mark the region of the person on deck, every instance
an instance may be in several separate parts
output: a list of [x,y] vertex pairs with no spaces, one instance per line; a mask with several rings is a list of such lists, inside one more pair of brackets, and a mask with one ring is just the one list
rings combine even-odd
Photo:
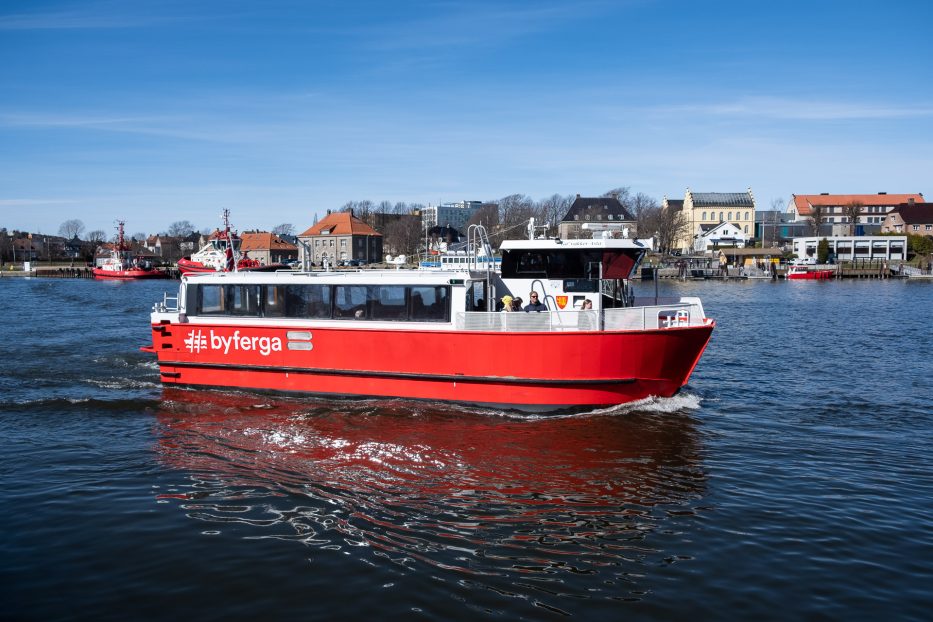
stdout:
[[543,303],[539,301],[538,292],[532,291],[529,295],[530,299],[529,303],[524,308],[524,312],[536,312],[547,311],[547,306]]

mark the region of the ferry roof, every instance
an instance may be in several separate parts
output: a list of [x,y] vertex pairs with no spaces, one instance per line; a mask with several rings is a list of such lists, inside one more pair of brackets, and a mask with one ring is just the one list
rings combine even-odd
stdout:
[[647,240],[642,240],[622,238],[599,238],[597,239],[572,239],[568,240],[556,239],[514,240],[503,241],[500,247],[501,251],[516,250],[531,250],[535,249],[548,250],[573,249],[637,249],[650,250],[650,245]]
[[181,279],[190,283],[211,283],[234,282],[248,284],[286,285],[296,283],[305,283],[316,282],[332,284],[369,285],[376,284],[425,284],[430,285],[449,284],[452,279],[461,279],[465,281],[471,279],[469,271],[461,270],[432,271],[412,270],[327,271],[303,272],[286,270],[272,272],[247,271],[239,272],[223,272],[187,275]]

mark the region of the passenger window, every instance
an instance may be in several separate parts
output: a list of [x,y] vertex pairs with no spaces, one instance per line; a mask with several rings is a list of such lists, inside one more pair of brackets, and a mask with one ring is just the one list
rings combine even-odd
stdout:
[[445,286],[412,286],[411,290],[410,319],[418,321],[447,321],[449,314],[449,288]]
[[405,320],[407,315],[406,302],[406,286],[369,286],[368,297],[370,310],[369,317],[376,320]]
[[328,319],[331,317],[331,290],[329,285],[287,285],[286,290],[286,317]]
[[285,314],[286,302],[286,295],[285,286],[264,286],[263,309],[263,315],[267,317],[283,317]]
[[367,293],[367,286],[336,286],[334,294],[334,317],[344,319],[366,319]]

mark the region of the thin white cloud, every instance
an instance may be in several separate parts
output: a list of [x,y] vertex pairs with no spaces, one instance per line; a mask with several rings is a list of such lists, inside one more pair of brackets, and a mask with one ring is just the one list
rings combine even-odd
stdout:
[[740,117],[786,120],[812,120],[816,121],[839,120],[847,120],[896,119],[933,116],[933,107],[926,105],[903,105],[880,102],[873,103],[868,102],[827,101],[766,97],[744,98],[729,102],[663,107],[658,110],[678,114],[693,113],[725,117]]
[[34,207],[52,205],[63,205],[79,203],[81,201],[74,199],[43,199],[45,198],[31,199],[18,198],[16,199],[0,199],[0,207]]

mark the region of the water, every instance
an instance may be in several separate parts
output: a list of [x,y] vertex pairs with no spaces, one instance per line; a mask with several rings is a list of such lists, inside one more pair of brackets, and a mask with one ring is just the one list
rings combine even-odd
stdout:
[[0,279],[4,352],[0,381],[0,425],[6,445],[0,456],[0,618],[21,620],[318,619],[534,620],[703,619],[928,619],[933,595],[933,367],[930,362],[933,285],[893,281],[769,283],[664,282],[660,293],[699,295],[719,327],[688,388],[673,398],[573,416],[546,418],[407,401],[284,399],[245,393],[162,390],[153,358],[137,349],[148,342],[148,309],[173,283]]

